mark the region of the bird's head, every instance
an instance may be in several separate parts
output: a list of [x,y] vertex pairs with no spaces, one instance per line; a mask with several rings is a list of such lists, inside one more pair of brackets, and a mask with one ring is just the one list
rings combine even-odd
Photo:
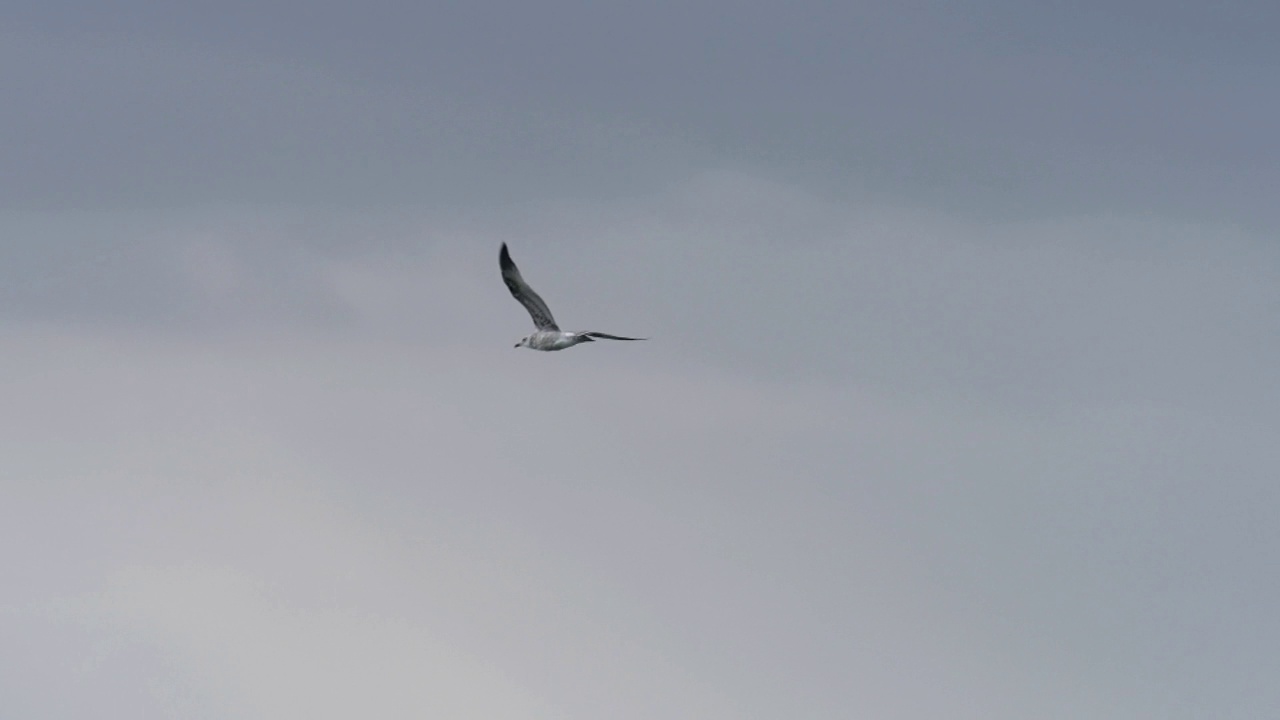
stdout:
[[524,337],[513,347],[517,348],[524,347],[528,346],[529,337]]

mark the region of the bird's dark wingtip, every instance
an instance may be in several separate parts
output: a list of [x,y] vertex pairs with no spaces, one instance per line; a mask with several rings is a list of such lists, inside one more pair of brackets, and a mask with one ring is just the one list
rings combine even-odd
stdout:
[[500,251],[500,264],[503,268],[515,265],[511,259],[508,249],[507,244],[503,241]]

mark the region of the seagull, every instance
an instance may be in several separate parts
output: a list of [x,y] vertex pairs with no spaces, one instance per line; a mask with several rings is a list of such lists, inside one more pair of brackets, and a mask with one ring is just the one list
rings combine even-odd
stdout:
[[593,331],[569,332],[560,330],[545,302],[524,280],[510,256],[507,246],[504,242],[501,247],[499,259],[502,278],[514,298],[526,308],[532,319],[537,331],[516,343],[515,348],[526,347],[530,349],[544,351],[555,351],[565,349],[575,345],[600,339],[631,341],[647,339],[619,336]]

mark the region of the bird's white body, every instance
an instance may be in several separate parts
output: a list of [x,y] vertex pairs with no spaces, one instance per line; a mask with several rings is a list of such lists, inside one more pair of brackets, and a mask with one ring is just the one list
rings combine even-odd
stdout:
[[555,351],[565,349],[584,342],[593,341],[590,337],[572,332],[543,330],[538,331],[523,339],[516,347],[527,347],[531,349],[545,351]]

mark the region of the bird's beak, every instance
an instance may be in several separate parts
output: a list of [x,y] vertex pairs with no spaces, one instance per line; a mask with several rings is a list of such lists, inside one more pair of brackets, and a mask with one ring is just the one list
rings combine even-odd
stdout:
[[519,349],[518,348],[522,346],[518,343],[517,344],[512,347]]

